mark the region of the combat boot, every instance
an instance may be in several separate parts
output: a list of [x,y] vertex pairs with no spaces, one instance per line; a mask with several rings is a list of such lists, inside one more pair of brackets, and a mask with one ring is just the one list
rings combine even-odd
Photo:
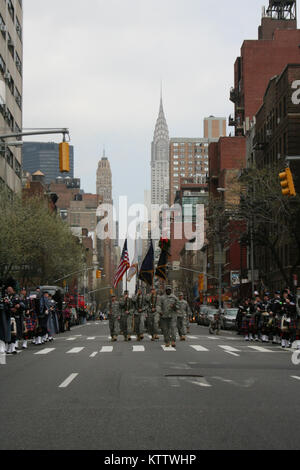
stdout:
[[129,341],[131,341],[131,336],[128,336],[127,339]]
[[186,337],[185,336],[181,336],[180,341],[186,341]]
[[156,339],[154,335],[153,335],[151,339],[151,341],[153,341],[154,343],[155,339]]
[[168,348],[170,347],[170,344],[168,343],[164,346]]
[[140,335],[140,339],[141,341],[144,340],[144,335],[142,335],[144,334]]
[[159,340],[159,335],[156,334],[154,337],[155,340]]
[[176,342],[174,341],[173,340],[171,344],[173,348],[176,348]]

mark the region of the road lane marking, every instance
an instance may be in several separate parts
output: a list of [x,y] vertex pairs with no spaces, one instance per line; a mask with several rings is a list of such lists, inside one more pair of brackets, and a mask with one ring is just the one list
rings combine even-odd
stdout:
[[232,355],[236,357],[240,357],[240,355],[235,353],[241,352],[241,351],[230,346],[224,345],[225,346],[220,345],[222,346],[218,346],[222,349],[228,354]]
[[176,348],[174,348],[170,346],[171,347],[165,347],[167,346],[163,345],[161,346],[164,351],[169,352],[176,352]]
[[202,378],[204,379],[199,379],[196,381],[191,381],[192,384],[197,385],[203,387],[212,387],[212,385],[207,382],[206,379]]
[[260,352],[273,352],[273,351],[262,347],[256,346],[249,346],[247,347],[255,350],[256,350]]
[[88,337],[87,340],[94,340],[97,338],[95,337]]
[[37,355],[45,355],[50,353],[56,349],[54,348],[46,348],[42,350],[33,354]]
[[80,352],[85,349],[84,347],[80,347],[78,348],[74,348],[67,352],[67,354],[76,354]]
[[192,336],[188,335],[187,338],[190,339],[196,340],[199,339],[199,335],[198,337],[196,336]]
[[100,352],[103,353],[108,353],[113,352],[113,346],[106,346],[102,347],[102,348]]
[[298,376],[291,376],[291,378],[293,378],[297,380],[300,380],[300,377]]
[[202,346],[198,345],[191,345],[190,347],[197,351],[198,352],[207,352],[210,351],[206,348]]
[[91,354],[90,357],[90,358],[94,358],[98,353],[99,352],[95,352]]
[[143,352],[145,351],[145,347],[143,346],[133,346],[133,352]]
[[78,373],[74,373],[70,375],[59,387],[60,388],[67,388],[70,384],[79,374]]
[[73,341],[77,339],[78,338],[73,337],[71,338],[67,338],[66,341]]

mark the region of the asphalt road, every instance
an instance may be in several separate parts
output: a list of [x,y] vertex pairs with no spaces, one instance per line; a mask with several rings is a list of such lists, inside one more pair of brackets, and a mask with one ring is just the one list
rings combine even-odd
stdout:
[[161,450],[300,449],[300,365],[293,365],[291,351],[283,351],[280,347],[258,343],[246,343],[233,332],[222,332],[220,337],[210,336],[207,329],[193,324],[187,342],[178,342],[176,349],[164,350],[162,340],[153,344],[147,334],[143,342],[124,342],[120,336],[117,343],[110,343],[107,323],[98,322],[75,328],[69,333],[57,336],[54,342],[40,347],[30,346],[29,350],[6,358],[6,365],[0,365],[0,449],[22,450],[37,449]]

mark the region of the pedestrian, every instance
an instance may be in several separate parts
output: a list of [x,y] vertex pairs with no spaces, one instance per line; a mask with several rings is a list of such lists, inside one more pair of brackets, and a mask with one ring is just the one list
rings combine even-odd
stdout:
[[64,330],[67,331],[71,331],[71,309],[69,305],[66,305],[63,311],[64,325]]
[[160,298],[161,318],[161,323],[166,347],[170,347],[170,343],[173,348],[177,347],[176,346],[176,334],[177,318],[178,312],[180,308],[178,299],[172,292],[171,286],[166,286],[166,294]]
[[11,314],[13,291],[12,287],[8,287],[6,291],[4,287],[3,289],[2,296],[0,300],[0,351],[3,355],[7,350],[8,346],[11,342]]
[[177,313],[177,327],[180,338],[180,341],[185,341],[186,339],[187,329],[187,325],[191,324],[190,323],[189,320],[191,312],[188,302],[184,299],[184,295],[181,291],[179,294],[179,299],[178,303],[179,305],[179,309]]
[[292,343],[295,338],[297,326],[297,316],[296,307],[295,303],[291,301],[291,297],[289,295],[287,291],[285,291],[284,294],[283,310],[283,314],[281,322],[281,329],[282,333],[281,335],[282,341],[281,345],[283,349],[286,348],[291,348]]
[[137,295],[133,297],[134,311],[134,329],[137,336],[137,341],[142,341],[144,338],[144,315],[147,309],[147,304],[146,299],[141,289],[138,289]]
[[115,295],[112,295],[107,307],[106,311],[108,316],[111,339],[112,343],[117,341],[119,326],[119,322],[121,317],[120,314],[120,307]]
[[133,318],[134,307],[132,299],[129,296],[129,292],[126,290],[123,297],[120,301],[119,303],[121,315],[121,331],[124,337],[124,341],[131,341],[131,337]]
[[44,344],[48,339],[48,317],[50,308],[49,295],[49,294],[46,290],[41,297],[39,302],[40,308],[38,320],[39,320],[39,324],[38,335],[37,340],[35,344],[38,345]]
[[252,309],[251,300],[246,298],[243,304],[240,308],[241,309],[240,313],[242,314],[242,324],[241,328],[244,335],[245,341],[249,341],[251,332],[251,327],[252,313]]
[[151,341],[155,342],[154,341],[159,339],[159,334],[158,336],[159,331],[160,315],[161,311],[159,299],[160,299],[155,288],[153,287],[150,294],[146,297],[147,305],[147,322],[148,332],[151,336]]

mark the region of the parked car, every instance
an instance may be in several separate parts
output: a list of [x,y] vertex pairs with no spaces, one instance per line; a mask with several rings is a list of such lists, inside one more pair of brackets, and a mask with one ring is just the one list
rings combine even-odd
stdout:
[[224,329],[228,330],[232,330],[236,329],[236,319],[238,311],[238,308],[229,308],[224,311],[223,321],[223,325]]

